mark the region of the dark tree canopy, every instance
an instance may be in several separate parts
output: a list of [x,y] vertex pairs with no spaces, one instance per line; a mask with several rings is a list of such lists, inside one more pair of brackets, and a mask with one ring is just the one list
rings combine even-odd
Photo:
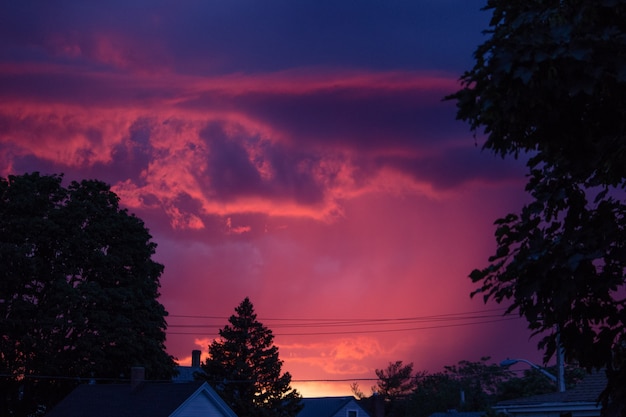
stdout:
[[530,328],[544,335],[539,345],[546,349],[546,362],[555,351],[558,333],[567,358],[589,368],[606,368],[610,384],[603,395],[605,413],[626,415],[626,313],[625,305],[626,237],[626,210],[624,189],[626,184],[626,0],[488,0],[486,9],[493,11],[488,40],[477,48],[475,66],[461,77],[463,88],[450,97],[458,102],[458,118],[468,121],[475,132],[483,129],[486,136],[485,148],[503,156],[528,157],[530,173],[527,189],[533,200],[517,214],[509,214],[496,222],[497,251],[487,268],[473,271],[470,278],[481,286],[475,293],[498,302],[512,301],[509,312],[517,311],[528,320]]
[[385,398],[394,398],[407,395],[412,392],[415,386],[415,380],[413,374],[413,363],[403,364],[403,361],[398,361],[394,362],[390,362],[386,369],[376,369],[375,372],[378,378],[377,387],[377,393]]
[[[554,393],[556,385],[556,383],[547,378],[540,370],[531,367],[525,370],[521,377],[515,376],[501,382],[498,387],[498,400],[500,401],[550,393]],[[564,371],[565,386],[567,391],[575,387],[587,374],[585,370],[576,366],[566,365]],[[553,375],[557,375],[558,371],[557,366],[552,366],[543,369]]]
[[403,415],[404,411],[399,406],[398,402],[403,403],[407,396],[413,392],[416,382],[413,372],[413,363],[403,364],[403,360],[389,363],[386,369],[376,369],[375,373],[378,378],[376,390],[376,394],[382,397],[385,403],[385,415],[390,416],[396,416]]
[[151,259],[156,247],[142,221],[119,207],[118,198],[105,183],[93,180],[71,183],[66,189],[62,184],[62,176],[33,174],[0,178],[0,366],[3,416],[11,409],[18,415],[28,412],[38,404],[48,406],[73,387],[76,378],[129,378],[131,366],[141,365],[146,368],[146,377],[154,379],[169,378],[174,372],[174,360],[165,351],[166,310],[159,302],[159,279],[164,267]]
[[461,394],[462,388],[460,382],[447,373],[443,372],[431,373],[433,374],[424,373],[420,374],[416,380],[416,388],[414,393],[411,397],[408,409],[411,410],[410,415],[417,417],[427,417],[436,412],[451,410],[465,411],[461,406]]
[[[409,399],[406,416],[419,417],[427,417],[434,413],[454,409],[458,411],[487,411],[499,401],[536,395],[556,393],[556,384],[535,368],[525,371],[523,376],[519,377],[507,369],[495,363],[487,363],[490,357],[484,357],[477,361],[462,360],[455,365],[445,366],[443,371],[434,373],[421,372],[416,375],[416,387]],[[577,367],[569,366],[565,370],[565,378],[568,389],[572,388],[587,373],[582,369]],[[556,374],[556,367],[552,367],[545,370],[552,374]]]
[[499,388],[502,383],[510,378],[512,373],[496,364],[488,364],[489,357],[483,357],[478,361],[461,360],[455,365],[445,366],[443,372],[431,374],[423,373],[416,378],[416,387],[411,400],[411,408],[415,416],[427,416],[435,412],[456,409],[460,411],[484,411],[497,402]]
[[273,335],[271,330],[258,321],[254,308],[248,297],[235,309],[236,313],[229,318],[229,324],[219,331],[220,338],[213,341],[209,347],[209,356],[202,366],[207,380],[216,390],[238,416],[259,417],[294,417],[301,409],[300,394],[290,387],[291,376],[287,371],[281,375],[282,362],[279,358],[278,348],[273,344]]
[[622,0],[488,0],[486,8],[493,12],[488,33],[491,37],[475,51],[476,65],[461,77],[464,88],[452,96],[458,103],[458,117],[469,122],[473,130],[484,129],[488,137],[484,147],[504,156],[529,151],[536,155],[535,163],[542,162],[577,181],[599,185],[622,185],[626,175],[625,153],[626,109],[626,2]]

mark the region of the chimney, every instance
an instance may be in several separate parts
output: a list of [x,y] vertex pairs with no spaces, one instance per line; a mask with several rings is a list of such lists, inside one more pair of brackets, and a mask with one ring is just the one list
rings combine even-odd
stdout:
[[131,370],[131,391],[134,391],[144,382],[145,378],[145,368],[143,367],[132,367]]
[[196,368],[200,367],[200,363],[201,351],[199,350],[192,350],[192,359],[191,366]]

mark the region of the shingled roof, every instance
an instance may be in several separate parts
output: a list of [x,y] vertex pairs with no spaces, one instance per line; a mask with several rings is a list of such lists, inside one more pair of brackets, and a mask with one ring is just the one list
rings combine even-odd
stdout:
[[329,397],[307,398],[302,399],[303,408],[299,413],[297,417],[331,417],[335,415],[343,408],[347,406],[350,402],[354,402],[367,416],[369,414],[359,406],[354,397],[350,396],[346,396],[344,397]]
[[185,383],[157,383],[143,382],[136,388],[132,390],[128,384],[80,385],[46,415],[46,417],[169,417],[188,400],[204,393],[213,406],[220,410],[223,417],[237,417],[232,411],[206,383],[199,382]]
[[430,415],[429,417],[481,417],[485,415],[484,411],[473,412],[461,411],[456,411],[455,409],[443,412],[436,412]]
[[589,374],[572,389],[564,392],[559,392],[514,399],[498,402],[497,407],[512,406],[532,405],[548,403],[575,403],[588,402],[593,403],[597,402],[599,396],[607,384],[607,378],[605,373],[601,371],[597,371]]

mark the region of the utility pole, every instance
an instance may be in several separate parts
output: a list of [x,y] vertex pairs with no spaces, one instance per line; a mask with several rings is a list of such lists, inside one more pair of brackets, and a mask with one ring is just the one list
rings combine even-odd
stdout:
[[557,387],[559,392],[565,392],[565,386],[564,363],[564,350],[561,344],[560,339],[560,326],[557,326],[556,345],[557,375]]

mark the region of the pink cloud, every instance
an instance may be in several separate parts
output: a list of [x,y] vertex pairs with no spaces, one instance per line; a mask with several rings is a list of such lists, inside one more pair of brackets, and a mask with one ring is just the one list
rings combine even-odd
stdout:
[[[189,364],[191,349],[200,348],[203,356],[236,305],[249,295],[262,321],[273,329],[285,366],[305,395],[350,395],[350,383],[357,380],[365,394],[374,383],[375,371],[396,360],[414,362],[416,370],[436,371],[461,359],[475,360],[484,355],[514,355],[537,360],[536,350],[522,322],[462,323],[440,319],[446,314],[479,311],[488,307],[468,297],[474,287],[466,276],[474,268],[483,266],[494,248],[492,221],[522,204],[523,169],[519,163],[500,161],[478,151],[465,124],[455,121],[455,104],[441,99],[458,88],[459,64],[468,62],[472,51],[453,48],[456,29],[470,33],[468,22],[485,23],[467,6],[441,6],[444,2],[407,2],[401,7],[371,9],[289,2],[288,6],[197,2],[173,8],[166,2],[74,3],[7,6],[0,60],[0,175],[33,171],[64,172],[66,179],[98,178],[111,184],[124,206],[144,220],[158,246],[155,259],[165,265],[160,300],[169,312],[167,350],[184,364]],[[411,318],[425,318],[409,324],[359,324],[359,320]],[[334,42],[320,45],[320,34]],[[336,12],[349,13],[355,19],[344,19]],[[464,35],[463,43],[473,44],[475,39]],[[284,24],[269,24],[277,15]]]
[[[359,148],[360,135],[366,135],[365,143],[371,143],[373,129],[365,134],[351,114],[337,131],[317,144],[312,136],[304,142],[300,136],[303,128],[278,120],[270,113],[260,113],[254,109],[274,106],[276,99],[307,103],[314,97],[322,103],[344,101],[347,110],[361,102],[413,91],[417,100],[421,91],[430,99],[433,93],[438,97],[456,84],[451,78],[413,73],[320,72],[285,71],[275,74],[237,75],[209,78],[170,75],[162,77],[91,73],[76,73],[69,91],[78,91],[80,84],[89,91],[94,83],[98,86],[92,101],[85,101],[84,96],[58,96],[56,92],[24,90],[25,96],[7,100],[0,112],[6,121],[0,139],[7,154],[16,157],[31,155],[41,160],[71,168],[86,168],[126,163],[118,158],[121,149],[129,155],[141,150],[143,167],[131,161],[140,178],[116,178],[113,187],[130,207],[159,207],[170,216],[171,224],[178,228],[202,229],[209,215],[227,216],[234,213],[263,213],[271,216],[304,217],[329,220],[341,216],[343,199],[369,192],[394,189],[409,190],[435,195],[439,194],[428,175],[403,174],[401,165],[388,162],[382,165],[376,162],[377,155],[433,153],[418,142],[412,143],[400,139],[407,132],[398,131],[396,137],[377,137],[375,149]],[[63,73],[63,67],[30,68],[25,74],[37,78]],[[127,88],[123,95],[107,95],[107,84]],[[0,73],[19,78],[16,68],[5,66]],[[325,114],[317,124],[344,122]],[[114,97],[135,97],[129,102],[117,102]],[[144,136],[141,143],[133,138],[139,134]],[[313,111],[318,105],[303,107]],[[312,120],[301,120],[306,127]],[[329,144],[335,134],[336,145]],[[154,93],[144,96],[148,88]],[[199,102],[192,97],[205,97]]]
[[[492,175],[491,164],[502,172],[502,167],[489,160],[470,164],[463,161],[478,157],[470,139],[465,143],[454,128],[435,133],[440,127],[417,126],[410,108],[423,108],[425,114],[441,112],[440,96],[455,83],[449,78],[412,73],[320,72],[290,71],[278,74],[238,75],[208,78],[173,75],[78,73],[67,76],[69,96],[56,89],[36,91],[25,81],[64,73],[62,67],[31,69],[22,80],[16,68],[1,67],[0,76],[20,81],[5,93],[7,100],[0,107],[0,153],[7,156],[6,174],[28,162],[29,168],[46,167],[88,176],[104,172],[123,204],[148,222],[158,244],[157,259],[167,266],[162,281],[162,301],[170,312],[167,350],[186,364],[192,348],[205,350],[226,320],[210,328],[182,328],[180,315],[228,315],[244,297],[251,296],[261,315],[329,318],[408,317],[478,309],[466,274],[488,256],[493,245],[489,233],[492,221],[520,200],[519,194],[507,188],[517,180],[514,166],[503,176]],[[391,360],[415,361],[417,369],[433,370],[472,355],[490,354],[490,341],[507,329],[494,324],[487,331],[477,326],[460,326],[451,332],[419,325],[404,331],[351,333],[356,326],[340,335],[299,336],[275,332],[287,368],[295,379],[370,379]],[[349,392],[349,384],[302,383],[309,392]],[[458,346],[471,345],[459,358]],[[394,102],[395,110],[384,109]]]

